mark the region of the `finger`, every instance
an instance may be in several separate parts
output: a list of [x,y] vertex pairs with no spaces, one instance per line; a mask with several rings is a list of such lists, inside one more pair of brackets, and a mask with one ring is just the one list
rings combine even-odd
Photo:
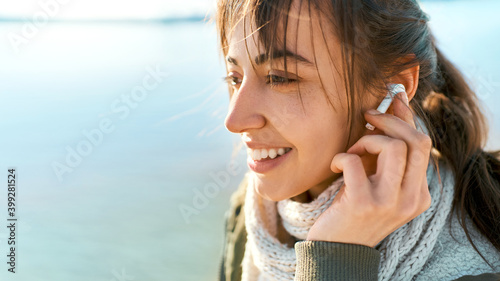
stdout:
[[412,113],[410,106],[409,108],[409,103],[407,95],[405,92],[400,92],[394,97],[393,104],[393,110],[394,116],[398,117],[407,123],[413,128],[416,129],[416,126],[413,117],[413,111]]
[[419,134],[422,133],[418,131],[408,123],[400,118],[390,114],[384,114],[379,112],[375,110],[368,110],[364,115],[366,121],[373,125],[377,128],[382,131],[387,135],[391,137],[406,140],[404,141],[409,142]]
[[367,153],[375,155],[378,155],[377,164],[376,178],[379,183],[397,187],[401,186],[406,167],[407,157],[407,146],[405,142],[399,139],[391,138],[384,135],[365,135],[358,140],[354,145],[347,150],[347,153],[352,153],[358,155],[363,155]]
[[403,190],[406,187],[410,187],[418,184],[427,183],[427,169],[429,162],[430,150],[431,144],[422,144],[420,145],[425,147],[421,149],[410,149],[408,156],[407,166],[407,170],[405,173],[405,182],[403,186]]
[[384,132],[387,136],[403,140],[408,145],[408,163],[405,177],[408,177],[408,182],[417,183],[421,182],[425,177],[429,160],[430,151],[432,146],[432,141],[427,135],[414,129],[407,123],[399,118],[389,114],[379,114],[375,115],[365,114],[366,120]]
[[333,172],[338,173],[343,172],[344,182],[349,186],[357,186],[355,187],[367,186],[370,184],[362,163],[361,159],[358,155],[347,153],[337,153],[334,157],[331,163],[331,168]]
[[401,210],[401,213],[405,215],[410,218],[410,220],[416,217],[426,211],[430,207],[432,199],[429,192],[427,182],[423,182],[420,189],[417,188],[409,190],[404,190],[401,194],[401,198],[399,210]]
[[340,200],[341,200],[343,195],[345,191],[345,185],[346,187],[345,181],[344,179],[344,183],[339,189],[339,190],[335,196],[332,202],[332,205],[336,203]]
[[430,149],[432,145],[431,139],[425,134],[416,130],[416,129],[409,124],[398,117],[388,114],[382,114],[376,111],[368,110],[365,115],[365,119],[369,122],[374,125],[379,129],[383,131],[387,136],[400,139],[406,142],[410,150],[417,149],[425,150],[430,152]]

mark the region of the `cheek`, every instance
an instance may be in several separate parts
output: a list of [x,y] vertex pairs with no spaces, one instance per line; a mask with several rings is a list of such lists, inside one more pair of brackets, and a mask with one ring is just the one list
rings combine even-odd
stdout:
[[319,108],[309,108],[305,113],[298,116],[293,122],[289,124],[289,128],[287,131],[289,141],[297,148],[298,155],[303,160],[312,161],[320,161],[325,162],[324,158],[332,158],[327,161],[330,162],[334,155],[344,150],[347,139],[347,132],[345,124],[347,118],[342,114],[335,114],[329,105],[324,105]]
[[303,131],[301,143],[302,145],[299,149],[299,155],[302,155],[308,162],[329,168],[331,161],[335,155],[343,150],[345,146],[346,136],[344,129],[338,123],[333,120],[324,118],[316,120],[311,124],[303,128]]
[[[298,93],[283,94],[273,99],[272,103],[281,105],[272,108],[273,113],[270,121],[282,137],[288,141],[291,145],[296,147],[299,155],[303,159],[308,159],[308,156],[319,158],[330,157],[344,149],[347,139],[347,133],[346,129],[347,115],[345,108],[338,99],[327,98],[323,89],[316,83],[308,85],[304,83],[300,90],[300,97]],[[330,96],[333,95],[339,96],[335,93],[329,93]],[[328,89],[327,90],[334,91],[334,89]],[[335,108],[331,106],[330,101]]]
[[303,111],[300,99],[297,94],[293,93],[289,94],[280,94],[280,96],[272,100],[269,106],[270,107],[268,111],[273,113],[267,116],[268,119],[272,126],[286,139],[288,139],[287,135],[288,136],[294,136],[297,128],[303,121]]

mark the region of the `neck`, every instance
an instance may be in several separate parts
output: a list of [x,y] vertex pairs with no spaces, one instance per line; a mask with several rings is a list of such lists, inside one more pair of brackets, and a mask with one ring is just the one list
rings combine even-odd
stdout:
[[291,198],[290,199],[297,202],[304,203],[308,203],[312,201],[317,198],[320,194],[332,184],[332,182],[339,178],[342,174],[340,173],[335,173],[330,177],[311,188],[300,194]]

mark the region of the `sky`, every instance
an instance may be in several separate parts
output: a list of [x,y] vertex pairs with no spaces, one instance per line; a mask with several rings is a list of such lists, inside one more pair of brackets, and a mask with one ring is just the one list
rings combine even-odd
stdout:
[[170,17],[197,16],[204,15],[211,9],[215,7],[216,0],[184,0],[180,1],[176,0],[0,0],[0,17],[19,18],[26,20],[34,20],[33,17],[44,17],[43,14],[47,15],[50,19],[76,19],[80,20],[99,19],[138,19],[145,20],[149,19]]

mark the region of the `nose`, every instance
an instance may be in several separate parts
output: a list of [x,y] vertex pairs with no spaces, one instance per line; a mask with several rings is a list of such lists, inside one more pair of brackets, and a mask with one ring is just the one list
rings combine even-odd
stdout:
[[263,97],[259,94],[265,89],[259,89],[257,83],[252,84],[251,80],[246,80],[240,85],[239,89],[235,89],[231,98],[228,112],[225,119],[225,125],[228,130],[233,133],[242,133],[251,129],[256,129],[261,128],[265,125],[266,120],[263,114],[260,110],[264,102]]

